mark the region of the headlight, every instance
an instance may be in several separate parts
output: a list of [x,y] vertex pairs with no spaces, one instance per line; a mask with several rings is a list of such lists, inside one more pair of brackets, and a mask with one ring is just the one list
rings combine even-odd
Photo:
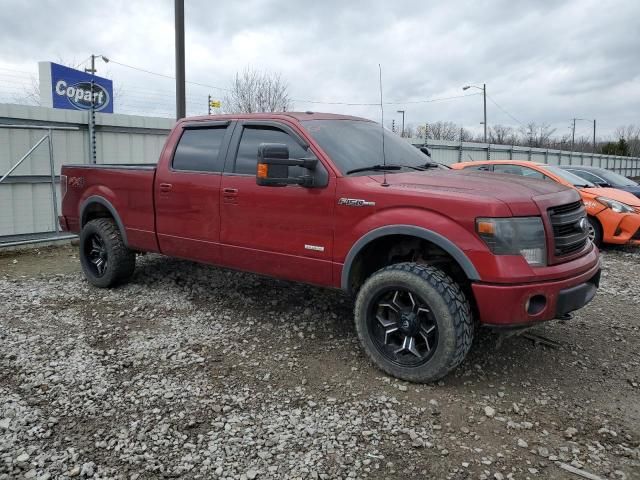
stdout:
[[478,234],[495,255],[522,255],[530,266],[546,266],[546,241],[543,223],[541,217],[514,217],[512,218],[477,218],[476,223],[476,229]]
[[609,208],[617,213],[633,213],[635,212],[634,208],[624,203],[605,197],[597,197],[596,200],[603,205]]

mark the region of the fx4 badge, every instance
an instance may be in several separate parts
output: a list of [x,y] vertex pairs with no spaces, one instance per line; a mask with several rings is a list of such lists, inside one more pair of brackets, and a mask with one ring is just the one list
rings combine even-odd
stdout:
[[343,197],[339,199],[338,204],[339,205],[358,207],[375,206],[376,204],[377,203],[371,201],[367,201],[363,199],[359,199],[345,198]]

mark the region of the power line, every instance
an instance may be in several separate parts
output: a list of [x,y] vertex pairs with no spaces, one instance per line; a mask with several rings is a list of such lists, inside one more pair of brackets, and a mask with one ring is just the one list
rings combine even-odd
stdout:
[[[358,106],[378,106],[380,102],[348,102],[334,101],[312,100],[293,98],[292,101],[302,103],[329,105]],[[386,105],[398,105],[411,104],[430,103],[474,96],[480,93],[473,94],[459,95],[455,96],[409,101],[403,101],[385,102]],[[175,80],[175,77],[168,75],[144,69],[113,60],[110,57],[109,61],[118,65],[145,73],[169,79]],[[186,81],[185,83],[227,92],[231,92],[233,90],[212,85],[190,81]]]
[[524,126],[524,123],[522,122],[497,103],[491,96],[487,94],[487,96],[501,111],[520,124]]
[[[461,95],[455,96],[409,101],[403,101],[383,102],[383,105],[398,105],[415,104],[436,102],[480,95],[478,92],[473,94]],[[357,106],[379,106],[381,102],[371,103],[360,103],[344,102],[326,101],[312,100],[292,99],[293,101],[301,103],[321,104],[326,105],[334,105]]]
[[[168,75],[144,69],[116,61],[110,58],[109,62],[135,70],[145,73],[169,79],[175,80],[175,77]],[[224,88],[207,84],[197,82],[187,81],[185,83],[191,84],[223,91],[230,92],[231,90]]]

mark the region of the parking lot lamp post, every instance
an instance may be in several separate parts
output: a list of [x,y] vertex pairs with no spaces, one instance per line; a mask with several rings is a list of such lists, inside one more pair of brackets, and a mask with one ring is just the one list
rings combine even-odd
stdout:
[[483,99],[484,121],[484,143],[487,143],[487,118],[486,95],[486,85],[484,82],[482,87],[481,87],[473,85],[468,85],[463,87],[463,90],[466,90],[470,88],[475,88],[481,90],[483,93]]

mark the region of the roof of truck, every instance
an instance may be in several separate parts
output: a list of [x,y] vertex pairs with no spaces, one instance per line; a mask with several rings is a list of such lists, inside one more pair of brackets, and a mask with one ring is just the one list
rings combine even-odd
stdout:
[[372,121],[364,118],[347,115],[318,112],[305,111],[307,112],[288,112],[266,113],[236,114],[207,115],[203,116],[187,117],[181,121],[228,119],[276,119],[280,118],[287,119],[293,119],[298,121],[311,120],[349,120]]

